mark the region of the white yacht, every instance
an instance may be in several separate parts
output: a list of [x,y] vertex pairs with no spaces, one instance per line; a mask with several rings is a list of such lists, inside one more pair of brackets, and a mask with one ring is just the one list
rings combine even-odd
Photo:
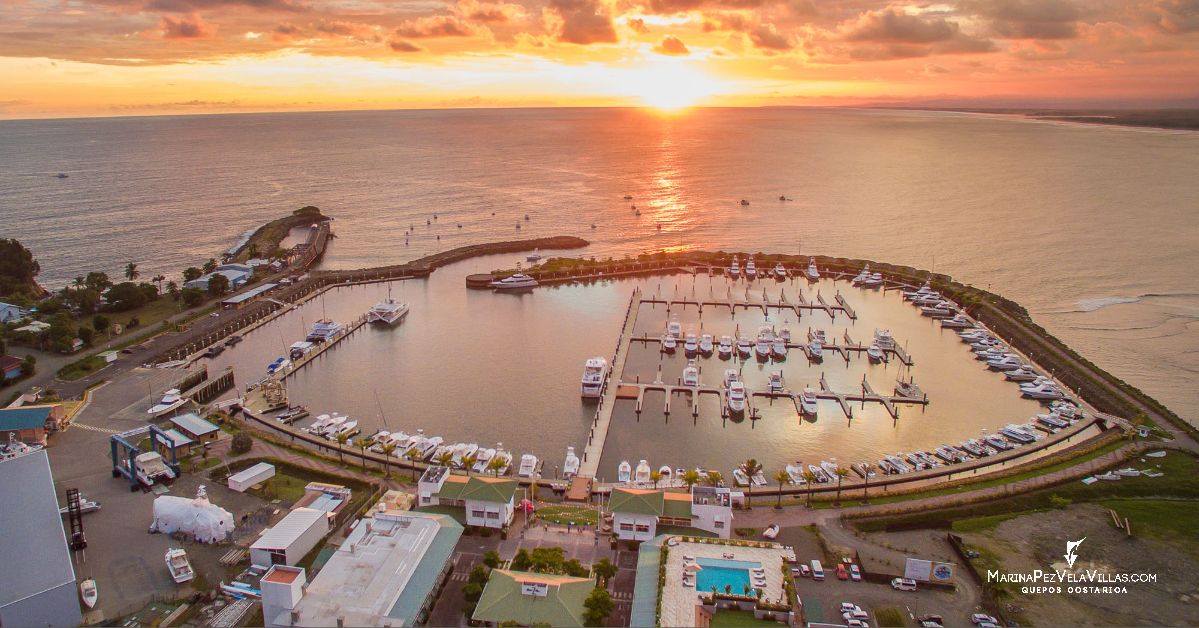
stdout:
[[645,459],[641,459],[636,467],[633,479],[634,483],[647,483],[651,482],[651,468]]
[[526,290],[531,289],[539,285],[538,281],[534,278],[519,271],[514,274],[504,278],[490,282],[489,286],[498,291],[505,291]]
[[180,548],[169,548],[165,554],[165,561],[173,581],[178,584],[192,580],[194,577],[194,572],[184,549]]
[[775,337],[771,344],[771,351],[774,357],[778,360],[783,360],[786,358],[788,350],[786,340],[781,337]]
[[601,396],[605,377],[607,373],[607,363],[605,359],[599,356],[590,358],[586,361],[581,383],[581,395],[585,398],[597,398]]
[[682,336],[682,327],[680,322],[676,319],[672,319],[667,324],[666,334],[676,339],[680,339]]
[[745,267],[745,274],[747,279],[753,279],[757,276],[757,271],[755,263],[752,257],[747,260]]
[[800,404],[802,413],[807,416],[816,417],[818,410],[818,397],[811,387],[806,387],[800,397]]
[[814,257],[809,258],[809,262],[806,273],[808,279],[814,281],[818,280],[820,277],[815,261]]
[[476,461],[472,468],[473,471],[478,472],[484,472],[491,460],[496,455],[496,450],[493,448],[480,448],[476,454]]
[[148,409],[147,413],[155,417],[168,413],[179,408],[188,402],[188,399],[182,397],[180,389],[171,389],[166,391],[164,395],[160,401]]
[[566,455],[563,466],[563,477],[568,478],[572,478],[578,473],[580,465],[580,460],[575,453],[575,450],[573,446],[568,446]]
[[825,336],[823,330],[816,329],[809,332],[809,341],[808,350],[809,358],[815,361],[822,361],[825,340]]
[[903,291],[903,298],[908,301],[912,301],[925,298],[931,296],[937,295],[936,291],[931,288],[931,282],[927,281],[918,289],[909,291],[907,290]]
[[729,384],[727,395],[727,404],[730,411],[735,414],[739,415],[745,412],[746,406],[746,390],[744,384],[739,381],[734,381]]
[[698,340],[694,333],[688,333],[685,338],[684,345],[685,352],[689,354],[695,354],[698,349]]
[[725,388],[728,388],[732,383],[740,380],[739,374],[736,369],[730,368],[725,370],[724,375],[723,384]]
[[512,454],[503,448],[501,443],[497,443],[497,449],[492,461],[499,460],[503,464],[493,471],[493,475],[497,477],[503,475],[507,475],[511,468]]
[[768,384],[768,390],[773,393],[782,392],[785,387],[785,383],[782,370],[777,370],[770,373]]
[[879,347],[877,343],[873,343],[865,350],[870,361],[876,363],[882,361],[885,356],[883,350]]
[[719,339],[718,351],[719,357],[723,359],[727,359],[731,357],[733,352],[733,341],[732,336],[724,335]]
[[803,467],[801,461],[796,461],[795,463],[786,465],[784,469],[788,476],[791,484],[802,484],[806,481],[803,476]]
[[857,286],[863,286],[871,277],[869,270],[869,264],[866,264],[860,272],[851,280],[851,284]]
[[661,336],[661,346],[662,350],[668,353],[673,353],[677,347],[677,338],[668,333]]
[[953,316],[955,312],[951,304],[945,301],[942,301],[938,303],[921,307],[921,313],[925,316],[935,318],[947,318]]
[[526,262],[536,262],[541,261],[542,257],[536,248],[533,252],[526,256]]
[[738,257],[734,256],[727,271],[728,275],[733,278],[737,278],[740,274],[740,269]]
[[786,279],[787,275],[787,271],[781,262],[778,262],[774,269],[774,274],[777,279]]
[[345,330],[343,325],[330,319],[322,319],[313,324],[312,330],[305,339],[310,342],[325,342],[330,340]]
[[736,342],[737,352],[742,357],[748,357],[752,351],[752,343],[745,337],[738,335]]
[[398,303],[389,296],[386,300],[376,303],[367,313],[367,321],[371,323],[386,326],[394,325],[404,318],[409,311],[409,305],[406,303]]
[[1018,382],[1031,382],[1036,380],[1040,375],[1029,364],[1024,364],[1014,369],[1006,371],[1004,374],[1006,380]]
[[699,370],[694,360],[689,360],[687,366],[683,369],[682,376],[682,385],[687,386],[694,387],[699,385]]
[[664,465],[659,468],[659,482],[661,485],[668,486],[674,478],[674,472],[669,465]]
[[360,431],[358,428],[358,422],[355,420],[348,420],[331,430],[327,430],[324,435],[326,438],[335,439],[342,435],[353,436]]
[[631,479],[632,468],[630,464],[627,460],[622,460],[618,467],[617,476],[618,483],[628,483]]
[[759,331],[755,345],[755,351],[759,359],[763,360],[768,359],[772,351],[772,346],[774,338],[773,330],[768,326],[762,326]]
[[714,348],[713,341],[713,336],[709,334],[703,334],[699,341],[699,351],[707,356],[712,354]]
[[1063,393],[1056,385],[1051,382],[1036,383],[1022,384],[1020,388],[1022,395],[1031,399],[1048,400],[1060,399],[1064,397]]
[[1008,353],[1000,357],[987,360],[988,368],[992,370],[1005,371],[1021,368],[1023,364],[1022,360],[1015,354]]
[[967,318],[965,314],[959,312],[951,318],[947,319],[941,319],[939,322],[943,328],[958,329],[967,329],[973,327],[973,323]]

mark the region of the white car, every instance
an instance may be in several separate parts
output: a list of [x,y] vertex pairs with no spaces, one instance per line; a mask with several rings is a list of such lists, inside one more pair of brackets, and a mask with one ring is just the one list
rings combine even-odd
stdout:
[[850,564],[850,574],[851,580],[857,582],[862,580],[861,573],[858,564]]
[[849,602],[842,602],[840,606],[840,611],[844,613],[845,612],[851,612],[858,608],[856,604]]
[[914,580],[906,578],[895,578],[891,581],[891,585],[894,589],[904,591],[917,591],[917,584]]
[[976,625],[987,623],[994,624],[998,624],[998,620],[995,618],[986,614],[980,613],[976,613],[971,616],[971,622]]
[[870,628],[869,624],[864,621],[856,619],[850,619],[846,621],[846,625],[850,627],[857,628]]

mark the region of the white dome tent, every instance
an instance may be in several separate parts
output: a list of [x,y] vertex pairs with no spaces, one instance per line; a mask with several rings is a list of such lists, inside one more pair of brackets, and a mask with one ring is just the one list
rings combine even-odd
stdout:
[[150,532],[160,532],[171,534],[178,532],[189,536],[200,542],[209,543],[224,542],[234,530],[234,516],[228,511],[211,503],[208,499],[205,486],[200,485],[195,498],[187,498],[164,495],[155,499],[153,507],[153,521],[150,527]]

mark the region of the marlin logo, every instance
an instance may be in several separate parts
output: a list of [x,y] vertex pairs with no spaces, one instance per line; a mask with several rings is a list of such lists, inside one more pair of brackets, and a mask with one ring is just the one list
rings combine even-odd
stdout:
[[1076,549],[1087,538],[1085,537],[1077,541],[1067,541],[1066,546],[1066,553],[1063,555],[1066,560],[1068,568],[1072,568],[1077,558]]

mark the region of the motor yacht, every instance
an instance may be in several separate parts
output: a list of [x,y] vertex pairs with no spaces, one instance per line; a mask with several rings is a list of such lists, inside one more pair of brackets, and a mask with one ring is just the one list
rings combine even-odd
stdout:
[[319,343],[329,341],[345,330],[343,325],[330,319],[319,319],[313,326],[306,338],[307,341]]
[[1081,410],[1075,405],[1069,401],[1065,400],[1052,401],[1050,405],[1051,410],[1064,419],[1071,421],[1080,418]]
[[689,360],[682,373],[682,383],[684,386],[695,387],[699,385],[699,378],[700,372],[694,360]]
[[988,338],[989,334],[984,330],[977,328],[972,328],[957,332],[959,337],[963,342],[970,343],[976,342]]
[[809,472],[814,476],[814,481],[817,483],[827,483],[830,479],[822,468],[814,464],[809,464],[808,467]]
[[661,339],[661,347],[664,352],[673,354],[677,347],[677,339],[673,336],[669,334],[664,334]]
[[741,380],[736,369],[730,368],[724,371],[723,386],[727,388],[734,382]]
[[1014,370],[1023,366],[1022,360],[1014,354],[1008,353],[998,358],[994,358],[987,360],[988,368],[992,370],[1003,371]]
[[540,285],[536,279],[519,271],[511,275],[491,282],[490,281],[489,286],[498,291],[506,291],[529,290]]
[[969,328],[973,326],[973,324],[963,313],[959,312],[949,319],[940,319],[939,324],[944,328],[948,328],[952,329],[957,328]]
[[943,301],[939,303],[920,307],[923,316],[934,318],[944,318],[953,316],[955,312],[947,302]]
[[511,468],[512,457],[512,453],[502,448],[502,444],[497,443],[497,451],[492,461],[498,460],[501,464],[496,468],[491,471],[496,477],[508,474]]
[[267,368],[266,371],[269,376],[284,371],[291,366],[291,362],[287,357],[280,356],[270,363]]
[[674,470],[668,465],[663,465],[658,469],[659,477],[658,483],[668,487],[674,478]]
[[884,460],[889,463],[895,473],[907,473],[912,471],[912,468],[905,462],[901,458],[894,455],[885,456]]
[[863,268],[851,281],[851,285],[858,286],[863,286],[871,277],[869,270],[869,264],[866,264]]
[[805,416],[814,417],[817,415],[818,407],[818,398],[814,390],[810,387],[806,387],[800,397],[800,405],[801,411]]
[[784,467],[784,470],[788,476],[791,484],[802,484],[806,481],[803,476],[803,467],[801,461],[797,461],[793,464],[789,464]]
[[908,301],[926,298],[937,294],[931,287],[930,282],[926,281],[921,287],[915,290],[907,291],[903,291],[903,298]]
[[954,454],[947,446],[943,445],[934,449],[934,455],[947,463],[953,463],[957,462],[956,456]]
[[732,278],[737,278],[740,274],[740,269],[738,257],[734,256],[727,271],[728,275]]
[[723,359],[727,359],[731,357],[734,349],[732,336],[724,335],[719,339],[718,352],[719,357]]
[[651,468],[646,460],[641,459],[635,469],[633,480],[636,483],[647,483],[651,482]]
[[164,394],[160,401],[148,409],[147,413],[155,417],[169,413],[179,408],[188,402],[187,398],[181,396],[181,391],[178,389],[169,389]]
[[313,342],[305,341],[299,341],[289,345],[289,355],[292,360],[299,360],[316,348],[316,346]]
[[1007,451],[1013,449],[1013,445],[999,436],[994,434],[990,434],[983,437],[983,440],[986,444],[999,451]]
[[685,352],[689,355],[695,355],[698,351],[698,339],[694,333],[688,333],[684,342],[684,346]]
[[975,358],[980,361],[988,362],[992,360],[999,360],[1004,358],[1009,355],[1007,348],[1001,345],[996,345],[985,349],[975,351]]
[[533,252],[526,256],[526,262],[536,262],[541,261],[542,257],[536,248]]
[[985,457],[987,453],[982,444],[974,439],[970,439],[961,443],[960,448],[967,452],[969,454],[975,457]]
[[734,381],[728,386],[727,400],[727,404],[730,411],[734,414],[739,415],[744,413],[746,408],[746,390],[744,384],[739,381]]
[[471,470],[475,472],[484,472],[487,468],[489,463],[496,454],[496,449],[488,447],[489,448],[480,448],[476,453],[475,462]]
[[785,383],[783,377],[783,373],[781,370],[771,371],[767,386],[767,390],[772,393],[781,393],[785,388]]
[[566,478],[572,478],[578,473],[580,465],[580,460],[575,453],[575,450],[573,446],[568,446],[563,466],[563,476]]
[[818,269],[816,265],[814,257],[809,258],[809,262],[806,273],[808,279],[812,281],[817,281],[820,277]]
[[1056,385],[1049,383],[1041,383],[1043,384],[1030,385],[1026,384],[1021,386],[1021,393],[1024,397],[1041,400],[1052,400],[1064,398],[1064,395]]
[[310,432],[323,437],[328,437],[327,435],[340,428],[349,418],[349,417],[335,413],[324,422],[319,429],[313,429],[315,425],[309,428]]
[[780,337],[775,337],[771,344],[771,350],[772,354],[776,360],[786,360],[788,349],[786,341]]
[[672,319],[667,324],[666,335],[673,337],[675,340],[682,338],[682,327],[680,322],[676,319]]
[[875,288],[880,287],[883,283],[883,278],[881,273],[875,272],[872,273],[865,279],[864,284],[866,287]]
[[883,361],[885,357],[884,353],[877,343],[872,343],[867,349],[866,351],[868,358],[871,362],[877,363]]
[[851,469],[861,478],[866,479],[876,477],[876,473],[873,471],[872,466],[867,462],[862,461],[851,464]]
[[781,262],[778,262],[774,268],[774,274],[776,278],[782,280],[786,279],[787,275],[787,271]]
[[1013,424],[1009,424],[999,431],[1006,438],[1020,444],[1029,444],[1035,442],[1036,438],[1034,435],[1026,431],[1023,427]]
[[772,346],[774,338],[773,330],[768,326],[762,326],[759,331],[755,345],[755,351],[759,360],[764,360],[768,359],[772,352]]
[[605,359],[599,356],[586,359],[584,370],[581,381],[581,395],[585,398],[597,398],[601,396],[605,379],[607,372],[608,365]]
[[713,340],[713,336],[709,334],[703,334],[699,341],[699,350],[703,355],[708,356],[712,354],[714,347]]
[[628,483],[631,479],[632,468],[630,464],[627,460],[622,460],[618,466],[617,479],[619,483]]
[[194,578],[194,572],[184,549],[180,548],[169,548],[165,554],[165,561],[173,581],[178,584],[190,581]]
[[329,434],[328,432],[326,437],[334,440],[341,436],[352,437],[360,432],[358,425],[358,421],[354,420],[347,420]]
[[736,339],[736,345],[738,354],[742,357],[748,357],[752,352],[753,346],[749,339],[739,335]]
[[735,485],[739,487],[746,487],[750,485],[750,479],[749,477],[742,468],[738,467],[732,471]]
[[754,279],[757,275],[757,271],[755,263],[752,257],[747,260],[745,267],[745,275],[747,279]]
[[822,461],[820,464],[821,469],[824,471],[831,481],[837,481],[839,467],[834,463],[827,461]]

